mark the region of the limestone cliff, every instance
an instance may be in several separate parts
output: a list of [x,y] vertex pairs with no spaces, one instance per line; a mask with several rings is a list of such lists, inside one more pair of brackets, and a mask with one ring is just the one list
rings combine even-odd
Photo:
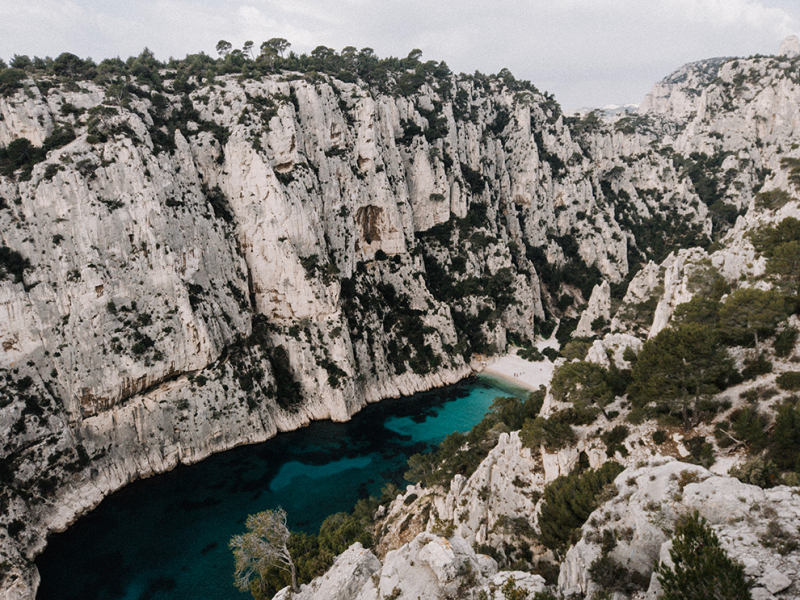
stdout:
[[[661,591],[653,565],[670,563],[671,533],[679,517],[696,510],[709,522],[730,557],[743,565],[754,598],[792,598],[798,595],[795,487],[774,486],[779,479],[767,481],[768,456],[746,441],[725,435],[726,427],[741,413],[760,414],[767,432],[797,400],[780,382],[781,374],[796,370],[799,347],[796,338],[780,353],[774,337],[761,348],[761,357],[768,362],[768,372],[752,373],[713,399],[720,411],[688,431],[632,417],[629,399],[618,396],[590,425],[572,424],[574,442],[556,451],[523,446],[518,432],[500,433],[496,445],[468,478],[458,474],[444,487],[411,486],[380,514],[378,556],[413,542],[420,532],[446,530],[503,559],[506,568],[518,561],[530,569],[542,569],[542,562],[558,565],[561,573],[550,589],[563,597],[592,597],[597,593],[613,593],[615,597],[656,598]],[[760,229],[800,217],[798,190],[800,91],[797,60],[789,49],[779,56],[713,60],[687,65],[655,87],[636,117],[618,120],[619,129],[634,128],[673,163],[678,181],[697,193],[710,218],[709,237],[696,247],[657,249],[663,239],[634,225],[629,228],[640,246],[652,251],[648,258],[624,289],[608,283],[595,285],[587,307],[582,305],[575,335],[593,337],[585,355],[587,362],[629,370],[626,348],[637,354],[645,341],[671,325],[675,308],[697,296],[712,298],[743,288],[778,289],[797,294],[768,270],[767,259],[754,242]],[[613,458],[629,468],[600,494],[601,503],[560,557],[542,545],[542,495],[556,478],[581,469],[596,468]],[[752,361],[752,347],[731,345],[729,349],[734,367],[743,373]],[[731,467],[748,459],[755,476],[739,473],[741,479],[761,482],[762,488],[725,476]],[[785,313],[770,335],[797,328],[797,315]],[[702,442],[711,453],[711,470],[674,459],[703,462],[696,453]],[[571,406],[558,404],[549,393],[539,416],[553,415]],[[614,447],[610,433],[624,430],[624,445]],[[785,482],[797,482],[790,471]]]
[[557,277],[545,288],[536,268],[575,275],[588,265],[614,283],[626,278],[634,238],[624,231],[604,190],[630,198],[628,218],[642,223],[667,210],[702,228],[706,214],[669,165],[638,133],[612,131],[600,123],[567,123],[553,100],[514,80],[447,75],[429,77],[410,93],[397,95],[363,84],[291,73],[255,78],[227,76],[180,86],[174,72],[162,71],[163,85],[99,82],[34,73],[0,98],[0,143],[8,149],[0,185],[2,246],[10,261],[0,286],[0,333],[7,386],[0,419],[3,430],[4,519],[26,525],[3,545],[9,577],[25,596],[36,581],[26,564],[42,549],[47,531],[61,529],[124,483],[239,444],[259,441],[317,418],[346,419],[367,402],[451,383],[469,374],[471,356],[503,350],[509,333],[522,340],[533,338],[535,321],[563,290]]
[[[207,76],[164,68],[148,83],[118,76],[83,78],[75,72],[19,72],[0,97],[0,340],[2,453],[0,519],[13,534],[0,537],[3,588],[11,598],[31,598],[37,585],[32,560],[42,549],[48,532],[64,528],[109,493],[132,481],[243,443],[253,443],[316,419],[345,420],[367,403],[450,383],[470,374],[473,358],[504,350],[509,340],[532,341],[537,325],[546,318],[577,313],[598,283],[580,332],[606,320],[619,336],[652,333],[665,325],[676,303],[690,296],[687,277],[707,256],[728,280],[759,271],[743,234],[755,194],[789,184],[780,158],[794,155],[798,109],[797,59],[784,56],[691,64],[655,87],[637,115],[606,124],[593,113],[567,119],[553,98],[512,77],[457,76],[442,68],[406,83],[412,69],[391,71],[380,85],[312,72]],[[440,512],[455,517],[469,541],[488,539],[494,505],[485,505],[486,523],[457,507],[497,481],[490,468],[467,496],[456,489]],[[742,252],[715,253],[707,243],[730,229]],[[578,452],[543,466],[556,474],[567,469]],[[519,441],[512,436],[496,454],[497,462]],[[621,336],[607,347],[622,353]]]

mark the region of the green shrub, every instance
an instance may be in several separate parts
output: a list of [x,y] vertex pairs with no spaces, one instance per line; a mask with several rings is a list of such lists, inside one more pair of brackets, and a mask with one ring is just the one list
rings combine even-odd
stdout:
[[575,434],[569,423],[562,419],[558,412],[548,418],[542,417],[526,420],[520,432],[520,440],[525,447],[536,450],[543,445],[549,452],[554,452],[570,445],[575,441]]
[[716,534],[696,512],[680,520],[676,526],[670,556],[674,566],[670,568],[662,564],[657,571],[663,592],[661,600],[746,600],[751,598],[743,567],[729,558],[726,551],[722,548]]
[[30,179],[33,167],[44,160],[47,154],[51,150],[59,148],[74,140],[76,136],[71,125],[61,125],[57,124],[52,132],[44,141],[42,147],[36,147],[26,138],[19,138],[12,141],[4,148],[0,148],[0,173],[11,178],[17,170],[21,170],[20,179],[25,181]]
[[539,322],[535,323],[536,328],[539,334],[545,339],[549,339],[551,335],[557,324],[554,320],[546,320]]
[[469,190],[475,195],[480,194],[484,189],[486,184],[484,177],[480,171],[474,170],[465,163],[460,164],[462,174],[465,182]]
[[776,383],[780,389],[790,391],[796,391],[800,390],[800,372],[794,371],[788,371],[780,374],[776,379]]
[[579,322],[579,318],[573,318],[563,317],[560,322],[558,329],[556,332],[556,339],[562,347],[569,341]]
[[773,257],[777,248],[784,244],[797,241],[800,241],[800,220],[793,217],[787,217],[775,226],[764,226],[753,232],[749,235],[756,250],[768,258]]
[[800,159],[792,157],[783,157],[780,162],[781,169],[789,169],[788,181],[797,189],[800,189]]
[[30,178],[31,171],[34,165],[41,160],[40,154],[40,149],[36,147],[26,138],[19,138],[12,141],[4,148],[0,148],[0,172],[7,177],[13,177],[15,171],[22,169],[21,179],[26,180]]
[[795,327],[787,326],[777,335],[774,344],[775,354],[779,357],[788,357],[793,351],[796,343],[798,331]]
[[509,430],[513,431],[520,430],[523,426],[526,420],[536,418],[543,404],[546,393],[546,389],[543,385],[535,392],[531,392],[526,399],[522,400],[517,397],[496,397],[489,409],[493,413],[497,420],[507,426]]
[[561,352],[562,356],[569,361],[576,359],[583,361],[592,345],[590,341],[578,340],[573,339],[564,346]]
[[289,355],[284,346],[280,345],[272,349],[267,356],[270,364],[275,384],[273,395],[278,405],[285,410],[296,411],[303,398],[301,384],[295,380],[289,359]]
[[744,368],[742,371],[742,376],[744,380],[756,379],[758,376],[771,373],[773,369],[773,364],[764,355],[760,355],[755,359],[747,359],[744,363]]
[[684,444],[690,453],[688,457],[686,457],[686,461],[691,463],[700,465],[707,468],[714,464],[715,459],[713,446],[707,442],[705,436],[696,436],[685,440]]
[[745,483],[765,488],[773,487],[781,483],[780,473],[775,463],[770,460],[765,460],[760,457],[754,457],[740,465],[733,466],[729,471],[729,475],[736,478]]
[[628,456],[628,451],[623,442],[627,437],[629,433],[628,428],[623,425],[615,426],[612,430],[603,433],[601,437],[607,448],[606,453],[608,457],[613,457],[618,450],[622,456]]
[[601,492],[605,486],[610,485],[623,469],[617,462],[609,461],[597,470],[574,471],[566,476],[561,476],[546,486],[539,520],[540,530],[540,540],[545,546],[562,555],[577,531],[599,505]]
[[779,406],[775,419],[775,424],[769,439],[768,458],[773,461],[781,471],[789,470],[800,471],[800,411],[795,404],[789,402]]
[[688,322],[662,331],[644,344],[632,370],[632,381],[627,390],[634,408],[644,409],[654,402],[657,410],[675,416],[680,415],[685,429],[689,430],[697,416],[700,400],[705,395],[715,393],[726,384],[732,370],[731,362],[726,350],[720,345],[718,337],[711,326]]
[[227,223],[231,223],[234,219],[234,215],[226,197],[219,186],[217,185],[210,189],[203,183],[202,190],[208,203],[211,207],[216,218],[222,220]]
[[741,345],[749,344],[754,340],[756,352],[759,353],[759,337],[772,335],[778,323],[787,318],[791,311],[791,303],[777,290],[762,290],[755,288],[740,288],[731,293],[720,308],[719,313],[719,325],[722,336],[728,343]]
[[694,323],[718,326],[721,303],[710,299],[705,296],[698,295],[693,297],[690,301],[678,305],[673,314],[673,321],[675,324],[688,323]]
[[0,248],[0,278],[7,278],[12,279],[15,283],[19,283],[23,281],[23,275],[25,270],[31,268],[30,261],[18,252],[3,245]]
[[542,350],[542,354],[546,357],[551,361],[555,361],[559,356],[558,351],[551,347],[547,347]]
[[584,361],[566,363],[555,370],[551,383],[551,392],[555,400],[562,402],[571,402],[577,408],[582,408],[594,405],[604,407],[614,399],[614,394],[608,382],[608,371],[597,364]]
[[746,407],[733,413],[730,419],[733,432],[736,438],[747,443],[752,454],[760,453],[766,447],[767,439],[765,429],[768,424],[768,420],[765,416],[753,409]]
[[766,533],[760,537],[759,541],[765,547],[777,549],[778,553],[784,556],[793,552],[800,546],[797,535],[783,529],[778,521],[774,519],[768,523]]
[[5,68],[0,71],[0,96],[5,97],[9,97],[22,87],[22,81],[28,76],[23,70],[15,68]]
[[620,564],[610,556],[604,554],[592,562],[589,569],[590,578],[605,591],[621,592],[629,595],[635,592],[647,589],[650,577],[635,570],[631,570]]
[[535,347],[531,347],[529,348],[520,348],[517,353],[519,357],[532,362],[540,362],[545,360],[546,356]]
[[792,196],[784,190],[780,189],[776,189],[765,192],[761,192],[756,195],[756,207],[763,208],[770,210],[776,210],[782,207],[788,202],[792,200]]

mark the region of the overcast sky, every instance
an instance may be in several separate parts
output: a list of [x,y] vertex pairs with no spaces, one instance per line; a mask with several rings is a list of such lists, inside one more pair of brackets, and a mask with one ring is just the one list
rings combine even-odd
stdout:
[[517,78],[530,80],[541,90],[552,92],[565,109],[640,102],[653,84],[686,62],[712,57],[775,54],[786,35],[800,34],[800,0],[271,0],[0,0],[0,56],[7,61],[15,54],[54,56],[66,51],[98,61],[108,57],[137,55],[147,46],[162,60],[202,51],[215,56],[216,41],[224,38],[239,48],[247,39],[259,43],[273,37],[285,37],[299,54],[322,44],[339,50],[348,45],[373,48],[379,56],[406,56],[414,47],[423,50],[423,60],[444,60],[453,71],[495,73],[506,66]]

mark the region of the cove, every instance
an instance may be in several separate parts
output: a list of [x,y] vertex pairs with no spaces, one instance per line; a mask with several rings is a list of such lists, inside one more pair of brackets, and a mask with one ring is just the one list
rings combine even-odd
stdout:
[[180,466],[166,474],[133,483],[110,496],[65,532],[51,536],[45,551],[36,561],[42,578],[36,600],[192,600],[200,598],[219,600],[246,600],[251,595],[237,591],[232,584],[233,558],[227,544],[232,535],[242,532],[247,515],[280,505],[288,512],[290,529],[316,532],[327,515],[351,509],[359,498],[378,494],[387,481],[402,487],[408,456],[431,449],[453,431],[466,431],[479,422],[497,396],[527,393],[483,378],[472,378],[458,384],[404,398],[384,400],[365,408],[346,423],[316,422],[300,430],[281,434],[262,444],[240,447],[211,457],[193,466]]

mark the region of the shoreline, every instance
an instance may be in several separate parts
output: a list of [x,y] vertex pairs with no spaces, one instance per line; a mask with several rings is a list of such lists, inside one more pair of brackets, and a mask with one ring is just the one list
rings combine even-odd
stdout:
[[477,378],[490,382],[494,386],[505,390],[506,388],[510,392],[519,392],[530,393],[539,389],[526,384],[511,376],[495,372],[488,368],[475,374]]
[[[52,533],[68,530],[81,518],[90,513],[106,498],[139,479],[146,479],[172,471],[182,464],[193,464],[236,447],[260,444],[276,437],[281,433],[301,428],[312,421],[326,420],[311,418],[307,422],[285,430],[279,426],[273,432],[261,431],[266,435],[247,436],[243,439],[228,440],[222,447],[206,448],[189,456],[172,456],[172,461],[166,460],[156,468],[144,469],[135,467],[127,474],[134,476],[127,478],[106,478],[105,485],[98,486],[95,480],[92,486],[95,493],[87,497],[82,494],[89,482],[85,481],[61,490],[58,504],[61,509],[47,515],[34,526],[41,527],[45,542],[37,553],[37,557],[46,550],[48,539]],[[426,390],[439,389],[463,380],[472,375],[488,379],[503,390],[528,392],[537,390],[539,384],[548,384],[554,366],[548,361],[536,363],[522,359],[513,351],[503,356],[494,357],[482,365],[473,365],[470,373],[464,373],[452,383],[442,379],[432,385],[422,386],[407,396]],[[33,590],[34,598],[39,582],[34,558],[33,572],[21,573],[17,583],[28,589],[17,589],[17,598],[33,598],[27,594]],[[365,398],[363,404],[348,417],[347,421],[372,402]],[[114,460],[103,466],[106,474],[113,469]],[[69,514],[65,515],[63,510],[66,506]],[[34,576],[29,580],[25,574]],[[3,592],[12,591],[4,587]]]
[[[315,416],[313,402],[304,403],[305,418],[280,423],[260,417],[254,420],[250,429],[240,429],[237,436],[213,438],[209,440],[201,436],[190,438],[185,448],[192,452],[168,452],[155,457],[147,452],[148,444],[135,445],[131,451],[122,454],[107,455],[90,466],[78,480],[70,482],[57,490],[51,504],[33,518],[27,513],[22,516],[29,527],[36,531],[43,543],[38,545],[30,562],[22,569],[13,564],[10,572],[17,576],[5,579],[14,585],[7,587],[0,585],[0,600],[35,600],[40,581],[36,560],[47,549],[50,535],[69,530],[78,520],[94,511],[104,499],[136,482],[168,473],[183,465],[189,466],[238,447],[253,446],[267,442],[281,434],[301,429],[313,422],[329,420],[336,421],[332,413],[322,417]],[[377,396],[362,394],[360,401],[342,422],[348,422],[358,413],[371,404],[392,398],[405,397],[455,384],[477,373],[468,364],[459,369],[444,369],[432,375],[422,376],[411,373],[392,379],[398,394],[392,394],[385,388],[377,390]],[[149,402],[152,396],[137,394],[125,404],[113,407],[107,413],[86,419],[83,423],[100,418],[108,420],[113,412],[116,416],[114,427],[105,432],[111,439],[120,432],[119,423],[133,423],[136,419],[126,416]],[[97,475],[87,475],[90,467],[98,471]]]
[[[277,433],[267,440],[256,442],[244,444],[242,445],[247,446],[253,446],[267,442],[271,439],[275,439],[283,433],[290,433],[288,432],[278,431]],[[79,520],[81,516],[84,516],[90,513],[97,508],[97,504],[87,510],[83,511],[81,515],[74,520],[68,527],[69,528],[73,526],[77,520]],[[473,370],[471,374],[461,378],[455,383],[457,383],[466,381],[479,374],[474,371]],[[503,378],[503,382],[505,383],[502,388],[503,390],[514,387],[512,388],[520,389],[518,385],[511,385],[507,383],[507,378]],[[198,463],[208,459],[213,455],[221,454],[231,449],[223,450],[209,454],[209,456],[197,461]],[[125,485],[124,485],[108,494],[109,496],[115,493],[121,489],[128,487],[135,482],[132,481]],[[432,390],[437,389],[442,389],[450,385],[455,385],[452,383],[442,385],[431,388]],[[356,417],[354,416],[369,405],[365,405],[364,407],[352,415],[349,420]],[[152,473],[148,478],[156,477],[163,473]],[[180,465],[176,465],[163,472],[172,471]],[[323,421],[326,419],[316,419],[313,421]],[[38,566],[35,566],[36,571],[38,575]],[[46,551],[43,548],[42,552]],[[142,479],[146,479],[143,476]],[[24,600],[28,600],[27,598]]]
[[530,391],[537,391],[541,385],[548,387],[555,367],[553,362],[548,359],[538,362],[529,361],[521,358],[513,351],[485,365],[477,374],[500,382],[504,382],[514,387]]

